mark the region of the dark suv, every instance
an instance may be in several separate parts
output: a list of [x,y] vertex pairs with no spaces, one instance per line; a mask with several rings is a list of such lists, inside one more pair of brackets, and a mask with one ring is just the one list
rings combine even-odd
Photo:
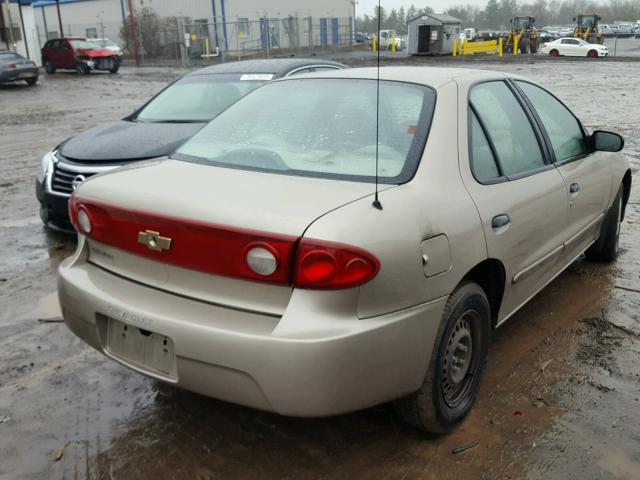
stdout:
[[121,59],[121,55],[107,48],[102,47],[83,38],[63,38],[50,40],[44,45],[41,51],[42,62],[48,74],[53,74],[58,69],[74,69],[80,73],[87,74],[94,70],[104,70],[112,73],[116,73],[120,67]]

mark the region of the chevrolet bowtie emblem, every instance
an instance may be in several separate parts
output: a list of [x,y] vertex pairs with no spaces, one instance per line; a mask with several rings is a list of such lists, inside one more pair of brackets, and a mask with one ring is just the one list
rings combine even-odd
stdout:
[[156,251],[161,251],[170,249],[172,239],[167,237],[160,236],[159,232],[148,230],[138,233],[138,243],[145,245],[150,249]]

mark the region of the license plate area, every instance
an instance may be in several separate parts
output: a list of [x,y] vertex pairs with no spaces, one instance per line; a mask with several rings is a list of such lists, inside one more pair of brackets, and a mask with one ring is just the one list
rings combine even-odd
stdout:
[[109,317],[102,317],[106,323],[106,345],[104,345],[106,353],[122,363],[144,373],[177,381],[177,373],[175,353],[173,341],[167,336],[121,322]]

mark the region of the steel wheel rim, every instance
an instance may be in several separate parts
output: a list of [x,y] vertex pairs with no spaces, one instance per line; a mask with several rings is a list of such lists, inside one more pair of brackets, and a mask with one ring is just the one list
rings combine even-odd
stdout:
[[465,398],[471,389],[477,368],[478,345],[477,338],[478,333],[475,326],[479,321],[478,313],[472,310],[468,310],[459,317],[446,340],[442,368],[443,379],[442,384],[442,392],[445,403],[451,408],[457,407]]

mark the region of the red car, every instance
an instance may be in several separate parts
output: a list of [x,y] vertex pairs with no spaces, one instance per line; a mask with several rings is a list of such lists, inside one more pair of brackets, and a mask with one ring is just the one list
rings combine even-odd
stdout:
[[121,55],[107,48],[100,47],[94,43],[89,42],[84,38],[63,38],[59,39],[53,39],[46,42],[41,51],[42,59],[43,64],[47,73],[51,74],[55,73],[56,69],[74,69],[83,74],[87,74],[92,70],[105,70],[111,73],[116,73],[120,67]]

